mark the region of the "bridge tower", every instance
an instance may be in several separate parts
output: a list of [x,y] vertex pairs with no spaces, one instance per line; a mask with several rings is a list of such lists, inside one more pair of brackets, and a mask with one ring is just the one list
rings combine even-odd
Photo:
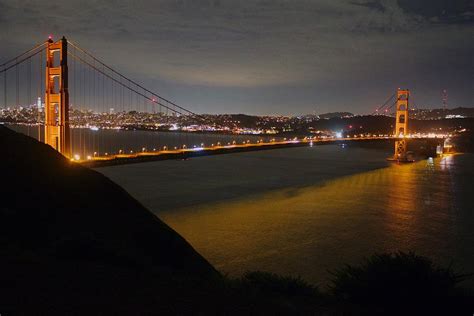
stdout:
[[395,131],[394,136],[400,139],[395,142],[395,151],[393,159],[398,161],[403,160],[407,160],[407,141],[406,136],[408,133],[408,120],[409,100],[410,92],[406,89],[398,89],[397,93],[396,110],[396,118]]
[[67,39],[65,37],[54,43],[52,39],[48,39],[46,50],[46,80],[45,103],[45,143],[52,147],[68,158],[71,156],[70,132],[69,123],[69,103],[68,80],[67,51]]

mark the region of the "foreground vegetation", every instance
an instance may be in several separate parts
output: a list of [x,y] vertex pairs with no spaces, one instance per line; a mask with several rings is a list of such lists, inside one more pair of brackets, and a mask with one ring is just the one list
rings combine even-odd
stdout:
[[470,276],[462,275],[453,271],[451,267],[444,268],[438,267],[428,258],[411,253],[398,252],[394,253],[375,254],[359,265],[347,265],[331,273],[333,277],[328,287],[323,289],[309,284],[299,278],[283,277],[275,274],[264,272],[249,272],[240,278],[228,281],[236,290],[251,296],[259,302],[265,302],[265,306],[284,306],[293,313],[311,313],[317,311],[326,314],[389,314],[400,315],[415,314],[419,315],[426,314],[436,315],[441,314],[469,313],[474,307],[472,290],[465,288],[459,285]]

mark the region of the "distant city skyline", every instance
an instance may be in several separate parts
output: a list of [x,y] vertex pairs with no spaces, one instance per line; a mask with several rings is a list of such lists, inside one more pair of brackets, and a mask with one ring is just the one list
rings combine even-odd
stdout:
[[344,1],[283,1],[190,0],[172,1],[66,1],[46,5],[41,1],[22,2],[8,0],[0,2],[0,39],[3,44],[0,63],[52,35],[56,39],[65,35],[125,74],[164,96],[197,113],[242,113],[256,115],[296,115],[344,111],[359,114],[369,114],[399,87],[411,89],[413,103],[418,107],[443,107],[444,89],[448,93],[447,105],[472,107],[474,86],[473,69],[474,8],[471,1],[420,0],[415,2],[403,0]]
[[[211,115],[240,115],[259,116],[263,117],[268,116],[272,116],[276,117],[281,116],[293,117],[304,116],[316,116],[337,113],[347,113],[353,115],[391,115],[396,110],[392,109],[390,113],[354,113],[350,111],[337,111],[319,112],[313,111],[312,113],[290,114],[262,114],[240,113],[198,113],[196,114]],[[89,111],[96,113],[115,113],[135,111],[146,113],[158,113],[160,112],[146,111],[141,111],[133,108],[121,110],[120,108],[112,107],[101,109],[96,109],[89,107],[78,106],[72,103],[71,102],[70,107],[71,110]],[[42,97],[37,97],[37,101],[35,103],[27,104],[21,104],[18,106],[12,103],[4,109],[27,108],[36,108],[41,112],[44,108],[45,104]],[[411,110],[424,111],[424,110],[431,111],[441,110],[445,109],[449,111],[465,108],[473,108],[461,106],[451,105],[445,108],[442,106],[417,106],[416,108],[412,107]],[[168,115],[180,115],[179,113],[173,112]],[[4,108],[1,106],[0,110]]]

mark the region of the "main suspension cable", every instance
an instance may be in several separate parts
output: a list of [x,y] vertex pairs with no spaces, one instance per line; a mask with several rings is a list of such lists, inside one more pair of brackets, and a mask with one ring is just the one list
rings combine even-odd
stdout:
[[373,115],[380,112],[381,111],[382,111],[385,106],[395,97],[395,93],[393,94],[378,108],[370,115]]
[[[173,102],[146,88],[142,85],[123,75],[94,56],[92,54],[81,48],[75,43],[68,40],[68,43],[78,50],[85,54],[106,68],[127,81],[132,84],[140,88],[149,93],[153,96],[162,100],[167,103],[168,103],[181,110],[189,114],[199,118],[205,121],[208,120],[204,117],[185,108],[180,106]],[[184,115],[185,114],[179,111],[175,110],[173,111]],[[153,103],[159,104],[157,101]],[[151,98],[145,97],[149,100]],[[139,94],[142,95],[144,94]]]
[[45,48],[41,48],[43,49],[39,50],[33,54],[30,55],[22,59],[18,60],[18,58],[15,58],[16,62],[13,64],[0,70],[0,74],[1,73],[8,71],[8,70],[13,68],[21,64],[27,60],[35,56],[44,50],[45,50]]
[[[0,67],[5,67],[6,65],[15,61],[21,57],[45,45],[46,45],[47,42],[43,42],[42,44],[39,44],[21,54],[7,61],[0,65]],[[35,55],[30,56],[31,57]]]
[[133,88],[121,82],[115,78],[104,72],[95,66],[78,56],[77,56],[70,52],[67,54],[88,66],[108,78],[128,89],[129,91],[141,96],[146,99],[154,103],[155,104],[160,105],[168,109],[173,112],[178,113],[181,115],[185,115],[186,114],[175,109],[173,109],[166,105],[154,99],[147,96]]

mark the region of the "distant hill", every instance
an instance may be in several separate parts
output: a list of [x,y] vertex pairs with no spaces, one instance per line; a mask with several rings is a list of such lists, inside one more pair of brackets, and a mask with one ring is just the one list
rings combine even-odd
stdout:
[[413,117],[422,120],[435,120],[447,118],[474,118],[474,108],[462,107],[458,107],[456,108],[444,109],[440,108],[436,109],[415,109],[409,114]]
[[320,114],[319,117],[321,119],[326,119],[339,118],[350,117],[354,116],[354,114],[349,112],[332,112],[328,113]]

